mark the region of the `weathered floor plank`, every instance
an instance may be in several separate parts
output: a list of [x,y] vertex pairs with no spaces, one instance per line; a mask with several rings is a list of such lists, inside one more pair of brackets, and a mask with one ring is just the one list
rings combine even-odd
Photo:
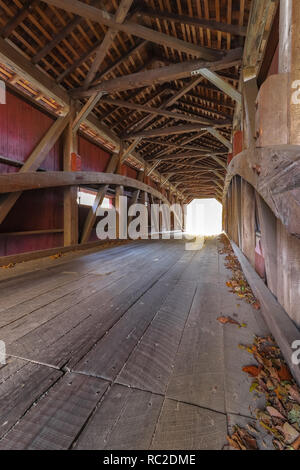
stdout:
[[72,444],[75,438],[105,392],[110,384],[94,378],[76,374],[66,374],[60,381],[56,383],[50,391],[39,401],[38,405],[31,408],[23,418],[0,442],[0,450],[9,449],[19,450],[17,449],[40,450],[46,449],[53,450],[68,449]]
[[227,432],[226,415],[207,410],[191,405],[167,399],[164,402],[162,410],[151,447],[151,449],[160,450],[220,450],[224,444],[224,437]]
[[111,450],[115,449],[126,450],[130,449],[139,450],[149,449],[163,401],[163,397],[147,392],[132,389],[118,385],[114,385],[111,389],[85,429],[79,437],[74,449],[91,449],[98,450],[107,449]]
[[195,287],[183,282],[179,282],[167,297],[161,308],[154,318],[146,332],[125,364],[117,379],[117,383],[122,383],[129,386],[150,391],[157,393],[164,394],[171,374],[173,370],[174,362],[182,334],[194,295]]
[[62,376],[62,372],[32,363],[16,358],[8,357],[6,365],[0,366],[0,437],[2,437],[25,413],[40,396],[44,393]]
[[[184,242],[170,241],[130,244],[87,255],[55,260],[39,271],[31,271],[1,283],[0,338],[5,341],[10,362],[0,369],[0,414],[3,421],[0,436],[0,449],[187,449],[221,449],[226,443],[227,427],[247,419],[261,402],[249,394],[249,381],[241,369],[248,363],[249,357],[237,347],[239,343],[250,343],[254,335],[269,334],[260,314],[243,301],[238,302],[226,286],[229,274],[224,265],[224,256],[218,253],[216,240],[207,240],[201,252],[184,251]],[[235,325],[221,325],[216,319],[221,315],[230,315],[247,324],[247,328],[238,329]]]

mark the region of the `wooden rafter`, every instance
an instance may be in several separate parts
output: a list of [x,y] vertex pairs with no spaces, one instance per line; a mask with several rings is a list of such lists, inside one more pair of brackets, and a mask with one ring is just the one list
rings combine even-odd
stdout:
[[44,2],[78,15],[90,20],[98,22],[116,31],[121,31],[164,46],[171,47],[196,57],[203,58],[207,60],[214,60],[223,55],[220,51],[213,50],[207,47],[199,46],[192,44],[171,36],[131,22],[118,23],[110,13],[91,6],[77,0],[64,0],[63,4],[60,0],[43,0]]
[[12,18],[1,31],[1,35],[4,39],[10,36],[13,30],[17,28],[19,24],[21,24],[38,3],[38,0],[27,0],[24,5],[17,14],[17,15],[12,17]]
[[167,66],[128,75],[106,81],[98,85],[92,87],[88,90],[78,88],[74,93],[74,97],[85,97],[100,91],[108,93],[114,93],[126,90],[134,89],[152,85],[155,83],[163,83],[167,81],[181,79],[190,77],[200,69],[208,68],[215,71],[234,66],[240,64],[242,51],[239,47],[230,51],[220,59],[212,62],[204,61],[190,61]]
[[[119,31],[108,29],[102,42],[98,47],[95,52],[95,57],[84,82],[84,88],[87,89],[92,81],[93,81],[99,68],[101,65],[118,32]],[[132,4],[134,0],[122,0],[115,15],[114,20],[118,23],[123,23]]]
[[247,28],[243,26],[229,24],[223,23],[210,19],[200,18],[177,14],[168,12],[164,12],[157,10],[153,10],[149,8],[141,7],[139,12],[139,16],[147,16],[152,18],[156,18],[189,25],[192,26],[210,30],[214,30],[239,36],[246,36]]
[[[210,125],[211,121],[207,119],[200,117],[194,117],[187,114],[171,112],[172,111],[167,111],[160,109],[152,108],[147,106],[121,100],[116,100],[108,98],[103,98],[102,103],[110,104],[111,105],[140,111],[144,113],[164,116],[173,119],[177,120],[181,120],[191,122]],[[231,124],[228,121],[227,124]]]

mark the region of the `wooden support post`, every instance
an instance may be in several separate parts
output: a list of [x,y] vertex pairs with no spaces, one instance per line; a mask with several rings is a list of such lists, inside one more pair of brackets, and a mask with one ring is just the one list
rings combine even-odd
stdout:
[[[128,207],[137,203],[140,195],[141,190],[135,190],[133,193],[128,205]],[[142,171],[139,172],[137,179],[139,181],[143,181],[144,177],[144,172]],[[128,217],[128,224],[126,225],[130,225],[129,224],[133,218],[134,217]]]
[[124,187],[122,186],[117,186],[115,192],[115,208],[117,212],[116,217],[116,235],[117,239],[122,239],[124,238],[123,229],[123,224],[122,217],[126,216],[122,212],[122,203],[121,205],[120,197],[124,195]]
[[[78,242],[78,208],[77,197],[78,187],[74,186],[69,188],[64,188],[64,246],[76,245]],[[76,114],[75,105],[73,104],[70,110],[71,119],[64,133],[64,163],[63,165],[64,171],[72,171],[71,158],[72,153],[77,153],[78,149],[78,145],[77,132],[73,128],[73,124]]]
[[253,187],[246,181],[242,179],[241,186],[241,202],[242,224],[242,243],[241,248],[244,254],[247,258],[253,267],[255,267],[255,245],[256,241],[255,232],[255,192]]
[[[96,216],[97,210],[101,205],[107,192],[109,185],[102,185],[97,192],[95,200],[93,205],[90,209],[86,218],[81,238],[81,243],[87,243],[90,237],[92,229],[96,220]],[[106,173],[114,173],[117,167],[119,160],[119,154],[114,154],[111,158],[106,169]]]
[[244,103],[246,131],[245,134],[246,142],[245,147],[250,148],[255,146],[255,137],[256,131],[255,127],[256,109],[256,101],[258,93],[258,89],[256,77],[254,77],[244,82],[243,87],[243,93]]
[[268,286],[272,293],[276,296],[277,294],[277,224],[276,217],[268,206],[256,191],[256,201],[261,232],[262,249],[265,261],[266,273],[267,280]]

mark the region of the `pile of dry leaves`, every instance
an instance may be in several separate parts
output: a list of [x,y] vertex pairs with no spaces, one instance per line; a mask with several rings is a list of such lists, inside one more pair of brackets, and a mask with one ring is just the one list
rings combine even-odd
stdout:
[[255,297],[244,275],[239,262],[232,249],[229,239],[223,234],[219,238],[220,242],[223,244],[223,248],[219,250],[219,254],[226,254],[226,260],[225,264],[226,268],[232,271],[232,278],[226,284],[230,291],[235,294],[240,298],[244,299],[256,309],[258,310],[260,307],[259,301]]
[[[240,345],[240,348],[247,351],[253,356],[257,363],[243,368],[243,371],[253,378],[253,381],[249,391],[254,391],[265,395],[266,401],[266,408],[263,410],[256,410],[256,417],[261,426],[269,433],[273,436],[273,444],[275,449],[282,450],[300,450],[300,389],[295,382],[284,360],[281,352],[274,340],[270,337],[262,338],[256,337],[254,343],[250,346]],[[257,431],[252,427],[252,434],[240,427],[236,427],[233,435],[228,437],[229,444],[233,447],[240,450],[252,450],[257,448],[256,438],[252,435]]]

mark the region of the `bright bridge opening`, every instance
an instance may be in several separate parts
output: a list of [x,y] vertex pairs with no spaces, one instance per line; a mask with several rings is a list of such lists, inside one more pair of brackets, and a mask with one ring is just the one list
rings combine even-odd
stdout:
[[208,236],[217,235],[222,232],[222,205],[215,199],[195,199],[187,206],[187,216],[186,229],[187,233],[195,235],[204,235]]

